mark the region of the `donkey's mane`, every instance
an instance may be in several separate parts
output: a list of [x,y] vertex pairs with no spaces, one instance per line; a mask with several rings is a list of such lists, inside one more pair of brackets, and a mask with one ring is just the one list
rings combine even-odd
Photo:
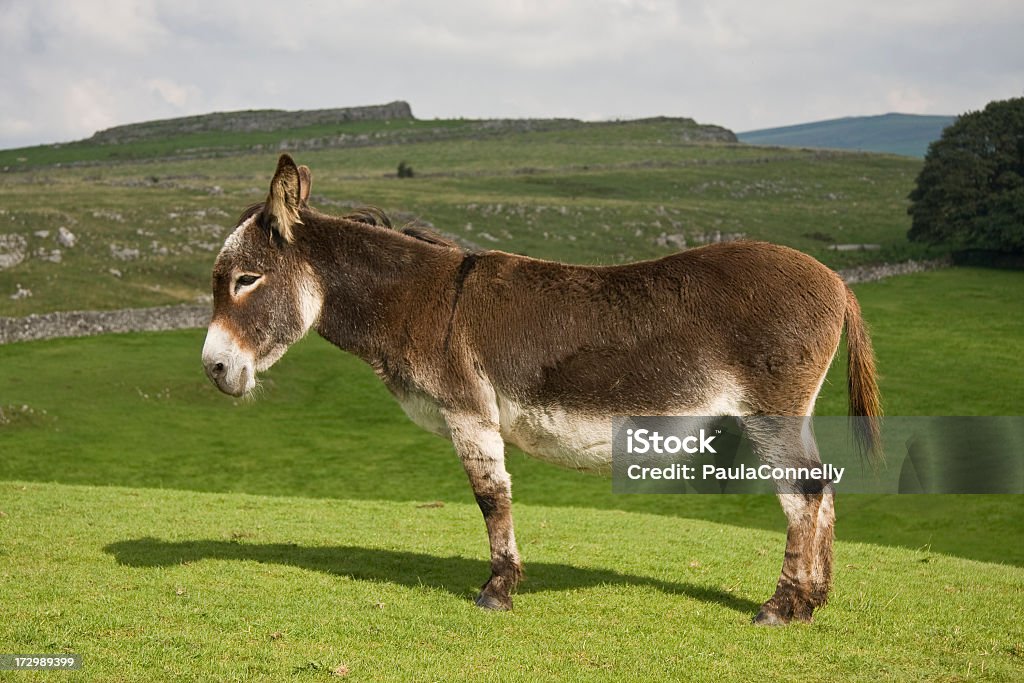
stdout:
[[[464,247],[455,241],[442,235],[435,231],[411,221],[400,227],[396,228],[387,214],[380,207],[370,206],[363,206],[349,213],[336,217],[344,220],[351,221],[395,231],[421,241],[436,245],[448,247],[461,251],[465,251]],[[264,209],[265,203],[260,202],[249,206],[241,214],[236,224],[240,224],[258,214]]]
[[344,219],[393,230],[427,243],[448,247],[463,251],[463,247],[453,240],[445,237],[435,231],[410,221],[400,228],[396,228],[392,223],[390,218],[380,207],[370,206],[364,206],[340,217]]

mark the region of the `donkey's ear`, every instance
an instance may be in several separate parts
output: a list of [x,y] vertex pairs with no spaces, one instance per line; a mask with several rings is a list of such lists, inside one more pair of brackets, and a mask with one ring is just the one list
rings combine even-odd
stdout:
[[308,205],[308,201],[310,194],[312,182],[312,177],[311,170],[306,165],[301,165],[297,168],[300,179],[300,202],[301,206],[305,207]]
[[285,242],[292,242],[294,237],[294,227],[301,224],[299,213],[303,198],[302,175],[300,169],[289,155],[281,154],[275,174],[271,182],[270,191],[266,204],[265,213],[270,223],[269,227],[278,232]]

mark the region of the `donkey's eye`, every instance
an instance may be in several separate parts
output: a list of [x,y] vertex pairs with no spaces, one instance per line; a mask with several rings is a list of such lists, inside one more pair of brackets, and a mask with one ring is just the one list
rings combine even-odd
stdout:
[[237,294],[242,287],[246,287],[255,284],[261,277],[257,275],[246,274],[238,277],[235,283],[235,293]]

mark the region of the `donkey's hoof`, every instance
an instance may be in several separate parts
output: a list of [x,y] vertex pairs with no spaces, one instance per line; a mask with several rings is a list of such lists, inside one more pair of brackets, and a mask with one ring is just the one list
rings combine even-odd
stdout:
[[775,611],[762,607],[758,614],[753,618],[752,623],[757,626],[784,626],[788,624],[789,620],[776,613]]
[[481,592],[474,601],[478,607],[489,610],[502,611],[508,611],[512,609],[512,601],[510,597],[500,597],[489,593]]

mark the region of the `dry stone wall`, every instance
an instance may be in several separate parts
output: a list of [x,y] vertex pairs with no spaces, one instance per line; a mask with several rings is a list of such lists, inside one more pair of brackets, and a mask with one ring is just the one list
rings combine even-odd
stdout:
[[912,260],[898,263],[861,266],[837,271],[847,284],[876,281],[895,276],[927,271],[949,267],[953,264],[949,258],[916,261]]
[[149,331],[160,331],[206,327],[211,317],[211,305],[188,305],[114,310],[110,311],[75,311],[35,314],[20,318],[0,317],[0,344],[63,337],[78,337],[109,333]]

